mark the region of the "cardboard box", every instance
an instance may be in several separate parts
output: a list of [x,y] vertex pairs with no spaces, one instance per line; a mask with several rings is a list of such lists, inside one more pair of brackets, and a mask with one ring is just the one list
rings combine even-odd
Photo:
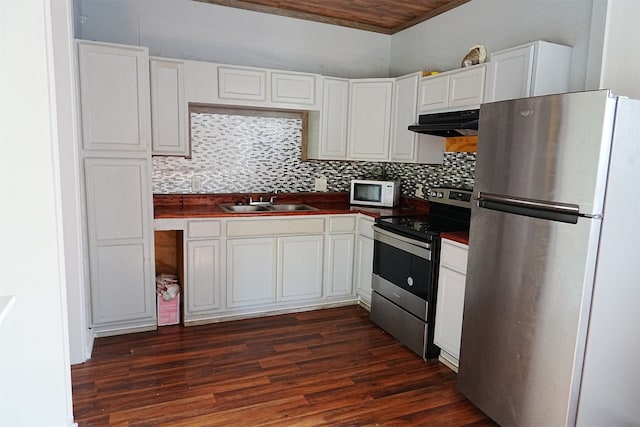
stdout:
[[178,294],[173,300],[169,301],[164,301],[160,295],[157,296],[157,302],[158,326],[175,325],[180,323],[180,294]]

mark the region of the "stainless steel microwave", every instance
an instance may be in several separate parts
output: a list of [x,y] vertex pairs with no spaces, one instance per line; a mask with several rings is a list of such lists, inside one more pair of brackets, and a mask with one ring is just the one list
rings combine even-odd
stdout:
[[400,196],[400,181],[387,181],[365,180],[352,180],[350,188],[350,203],[356,205],[362,205],[380,207],[393,207],[398,205]]

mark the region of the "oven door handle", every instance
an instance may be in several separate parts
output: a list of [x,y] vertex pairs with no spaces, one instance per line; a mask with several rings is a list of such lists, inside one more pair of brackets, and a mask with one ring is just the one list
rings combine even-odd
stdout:
[[412,239],[374,226],[374,239],[394,247],[430,261],[431,259],[431,243]]

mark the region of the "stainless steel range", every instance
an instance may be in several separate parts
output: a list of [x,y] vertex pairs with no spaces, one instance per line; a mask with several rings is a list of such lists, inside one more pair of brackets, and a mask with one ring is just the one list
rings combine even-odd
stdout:
[[430,209],[428,215],[404,217],[382,217],[377,219],[374,228],[374,259],[372,281],[372,292],[371,320],[423,358],[428,359],[438,357],[440,350],[433,342],[440,246],[440,233],[448,231],[468,231],[469,227],[471,191],[447,188],[433,188],[429,194]]

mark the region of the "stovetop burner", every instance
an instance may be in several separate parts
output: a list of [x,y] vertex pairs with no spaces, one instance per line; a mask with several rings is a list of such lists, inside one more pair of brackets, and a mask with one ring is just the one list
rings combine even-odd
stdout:
[[401,216],[381,217],[376,220],[376,224],[381,228],[424,241],[430,241],[442,232],[465,231],[469,230],[471,192],[459,189],[437,188],[430,192],[431,209],[428,215],[410,216]]
[[396,217],[380,217],[375,222],[382,228],[401,233],[422,240],[428,241],[438,236],[441,232],[450,231],[467,231],[469,227],[469,223],[464,221],[432,215],[424,216]]

